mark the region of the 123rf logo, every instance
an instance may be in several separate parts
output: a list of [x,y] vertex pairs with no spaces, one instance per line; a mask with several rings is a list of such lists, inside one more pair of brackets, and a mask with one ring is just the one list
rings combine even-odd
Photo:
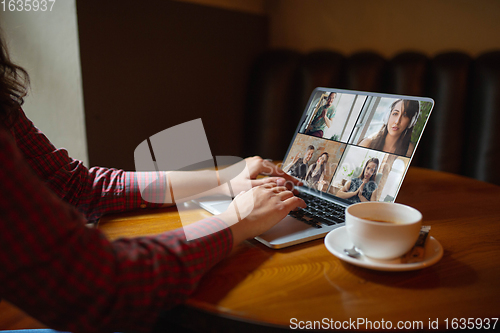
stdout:
[[18,12],[32,12],[30,11],[36,12],[40,11],[43,12],[48,11],[52,11],[57,0],[2,0],[0,3],[3,11]]

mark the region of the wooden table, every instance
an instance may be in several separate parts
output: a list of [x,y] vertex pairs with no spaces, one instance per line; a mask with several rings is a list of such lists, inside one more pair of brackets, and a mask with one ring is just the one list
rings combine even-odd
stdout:
[[[294,327],[312,325],[316,321],[323,325],[347,325],[351,328],[366,329],[369,321],[373,326],[390,325],[395,329],[398,324],[427,329],[433,328],[436,322],[440,329],[451,329],[463,325],[459,318],[500,318],[500,187],[460,176],[413,167],[409,171],[396,201],[415,207],[423,213],[425,225],[432,225],[431,235],[439,241],[444,249],[444,255],[437,264],[421,270],[405,272],[387,272],[370,270],[345,263],[328,252],[322,239],[280,250],[272,250],[253,240],[242,243],[233,254],[214,267],[202,280],[197,290],[188,300],[185,306],[175,310],[170,319],[185,323],[194,330],[219,332],[217,325],[232,325],[234,331],[255,331],[256,327],[273,331]],[[111,239],[158,233],[181,226],[176,208],[145,211],[110,216],[102,219],[99,226]],[[192,217],[202,219],[210,214],[193,206]],[[360,325],[351,326],[359,321]]]
[[[395,328],[399,321],[407,325],[422,325],[426,329],[437,320],[440,329],[452,328],[454,318],[500,318],[500,187],[460,176],[411,167],[396,201],[415,207],[423,213],[425,225],[431,225],[431,235],[439,241],[444,249],[443,258],[435,265],[421,270],[406,272],[385,272],[369,270],[345,263],[328,252],[322,239],[280,250],[272,250],[253,240],[244,242],[237,248],[235,253],[213,268],[202,280],[200,286],[177,317],[196,309],[221,317],[282,328],[297,327],[302,320],[304,328],[309,322],[318,321],[324,324],[325,317],[329,325],[360,320],[370,321],[375,325],[390,322]],[[157,233],[172,227],[179,227],[180,223],[175,208],[156,212],[124,214],[102,219],[99,227],[111,238]],[[193,207],[193,215],[201,218],[209,216],[205,211]],[[210,321],[210,315],[203,322]]]

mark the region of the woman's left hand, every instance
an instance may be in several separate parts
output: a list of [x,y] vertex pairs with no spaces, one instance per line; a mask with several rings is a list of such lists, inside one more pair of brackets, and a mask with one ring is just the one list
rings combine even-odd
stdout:
[[[234,193],[239,193],[254,187],[270,183],[275,183],[279,186],[286,186],[287,190],[292,190],[295,185],[302,184],[299,180],[287,174],[278,166],[273,163],[269,160],[265,160],[258,156],[245,158],[246,168],[230,181],[233,188]],[[259,175],[268,176],[268,177],[257,178]]]

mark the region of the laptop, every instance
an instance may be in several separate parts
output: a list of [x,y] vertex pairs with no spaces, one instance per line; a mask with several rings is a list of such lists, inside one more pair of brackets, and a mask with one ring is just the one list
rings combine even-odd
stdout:
[[[304,185],[296,187],[299,196],[305,200],[308,207],[291,213],[272,228],[254,239],[271,248],[278,249],[324,237],[330,231],[345,225],[345,207],[361,201],[373,201],[394,202],[404,179],[434,105],[434,101],[429,98],[325,88],[315,88],[312,93],[281,165],[283,171],[301,180]],[[213,214],[218,214],[226,210],[230,202],[226,199],[208,198],[196,200],[200,206]]]

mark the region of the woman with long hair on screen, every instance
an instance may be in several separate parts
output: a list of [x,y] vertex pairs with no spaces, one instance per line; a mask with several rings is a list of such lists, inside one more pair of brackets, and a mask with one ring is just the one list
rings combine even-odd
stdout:
[[310,166],[305,177],[305,182],[311,187],[317,187],[323,183],[324,176],[327,160],[328,162],[329,155],[327,152],[323,152],[318,158],[316,162]]
[[376,182],[376,177],[379,165],[379,160],[376,158],[371,158],[366,163],[363,170],[360,175],[360,176],[349,181],[338,191],[336,195],[353,203],[365,201],[375,201],[377,196],[377,190],[378,186]]
[[415,147],[411,140],[413,129],[418,119],[420,106],[418,101],[414,100],[406,100],[400,99],[392,103],[389,111],[384,117],[384,123],[378,133],[374,137],[365,138],[359,142],[360,146],[400,155],[410,157]]

